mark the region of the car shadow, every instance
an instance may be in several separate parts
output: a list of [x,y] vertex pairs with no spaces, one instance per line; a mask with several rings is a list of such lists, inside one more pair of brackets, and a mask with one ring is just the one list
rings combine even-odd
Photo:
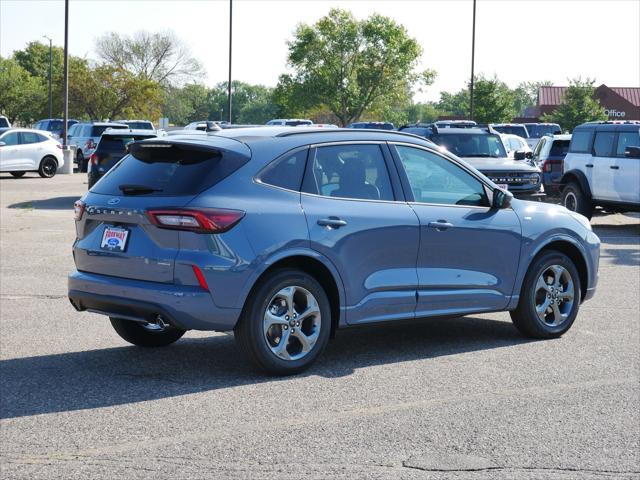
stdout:
[[[264,382],[286,381],[286,378],[271,377],[255,372],[238,350],[232,336],[185,338],[166,348],[150,349],[129,346],[4,360],[0,362],[0,387],[3,393],[0,399],[0,418],[13,418],[33,415],[104,407],[159,399]],[[427,359],[464,353],[513,346],[527,342],[509,322],[468,317],[449,319],[429,319],[402,325],[393,325],[341,330],[313,367],[302,375],[332,378],[347,376],[360,368],[377,365]]]
[[17,209],[54,210],[72,210],[74,207],[74,203],[81,197],[77,196],[65,196],[63,197],[57,197],[39,200],[32,200],[24,202],[15,203],[7,206],[8,208]]

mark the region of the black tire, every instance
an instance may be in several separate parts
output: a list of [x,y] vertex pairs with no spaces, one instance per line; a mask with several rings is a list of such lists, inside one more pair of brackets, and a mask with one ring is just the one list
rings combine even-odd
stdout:
[[76,161],[78,168],[79,172],[85,173],[87,170],[88,163],[85,159],[81,150],[78,150],[76,156]]
[[591,220],[593,213],[594,207],[591,201],[584,193],[579,185],[574,182],[567,184],[562,191],[562,204],[568,209],[581,214]]
[[[538,255],[531,264],[523,282],[519,303],[516,309],[510,312],[511,318],[517,329],[526,337],[540,339],[547,339],[560,337],[571,327],[578,313],[581,299],[581,287],[579,274],[576,267],[571,259],[562,253],[555,251],[546,251]],[[573,303],[567,313],[567,318],[558,325],[553,326],[540,319],[536,311],[536,287],[539,277],[554,265],[564,267],[570,276],[573,283]]]
[[[234,330],[236,340],[241,350],[257,368],[263,372],[274,375],[289,375],[299,373],[310,367],[327,345],[330,336],[331,324],[331,310],[329,301],[323,288],[313,277],[301,271],[290,269],[276,270],[267,277],[261,280],[251,293],[243,310],[242,316]],[[320,313],[319,330],[316,342],[306,355],[299,359],[286,360],[277,356],[270,348],[263,329],[263,319],[270,302],[276,293],[289,286],[295,286],[307,290],[315,299],[318,305]]]
[[39,166],[38,173],[42,178],[51,178],[55,176],[58,167],[58,163],[55,157],[49,156],[45,156],[41,161]]
[[154,331],[147,328],[140,323],[133,321],[110,317],[110,321],[113,327],[120,337],[132,344],[144,347],[160,347],[169,345],[177,341],[184,335],[185,331],[174,327],[167,327],[163,330]]
[[9,173],[15,178],[20,178],[24,176],[26,172],[24,171],[13,171]]

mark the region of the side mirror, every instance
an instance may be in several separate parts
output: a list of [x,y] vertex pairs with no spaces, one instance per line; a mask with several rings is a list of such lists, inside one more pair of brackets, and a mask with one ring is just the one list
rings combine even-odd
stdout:
[[533,153],[532,151],[528,151],[527,153],[526,151],[525,158],[529,159],[532,159],[533,157]]
[[499,188],[493,189],[492,208],[499,209],[505,209],[511,207],[511,202],[513,198],[513,194],[505,190]]
[[627,147],[626,147],[624,152],[624,156],[630,158],[640,158],[640,146],[629,146]]
[[524,151],[522,150],[518,150],[514,152],[514,160],[524,160],[526,157],[526,155]]
[[6,143],[2,141],[0,141],[0,147],[6,146]]

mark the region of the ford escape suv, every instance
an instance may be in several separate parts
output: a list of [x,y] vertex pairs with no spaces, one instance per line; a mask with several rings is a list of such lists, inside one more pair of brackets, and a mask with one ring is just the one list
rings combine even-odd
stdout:
[[125,156],[75,204],[76,236],[72,249],[76,268],[68,279],[68,296],[75,309],[107,315],[119,336],[136,345],[156,347],[175,343],[188,329],[233,331],[240,348],[262,370],[279,375],[300,372],[316,360],[337,329],[366,324],[509,310],[515,326],[527,337],[554,338],[566,332],[575,320],[581,303],[594,295],[598,276],[599,240],[584,217],[557,205],[517,200],[464,161],[419,136],[373,130],[264,127],[226,130],[210,135],[165,137],[134,142]]

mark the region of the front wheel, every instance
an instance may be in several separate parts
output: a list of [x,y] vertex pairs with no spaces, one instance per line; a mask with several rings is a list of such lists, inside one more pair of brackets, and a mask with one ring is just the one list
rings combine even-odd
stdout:
[[134,345],[146,347],[159,347],[168,345],[173,343],[179,339],[184,335],[185,331],[162,323],[141,323],[133,321],[110,317],[110,321],[114,329],[121,338]]
[[589,198],[585,195],[580,186],[576,182],[571,182],[562,190],[562,203],[567,209],[581,214],[590,220],[592,216],[594,208],[592,203]]
[[9,173],[15,178],[20,178],[24,176],[26,172],[24,171],[13,171]]
[[331,309],[326,293],[320,284],[310,275],[298,270],[280,270],[262,280],[250,297],[239,322],[234,331],[239,346],[248,358],[261,370],[270,374],[285,375],[298,373],[309,367],[320,354],[328,342],[331,326]]
[[550,251],[538,256],[531,265],[524,279],[518,306],[515,310],[510,312],[513,323],[521,333],[530,338],[544,339],[557,338],[569,330],[577,315],[581,298],[581,288],[579,274],[574,264],[570,258],[560,252]]
[[57,161],[54,157],[48,156],[43,158],[40,164],[38,171],[39,175],[44,178],[50,178],[54,177],[57,171],[58,165]]

